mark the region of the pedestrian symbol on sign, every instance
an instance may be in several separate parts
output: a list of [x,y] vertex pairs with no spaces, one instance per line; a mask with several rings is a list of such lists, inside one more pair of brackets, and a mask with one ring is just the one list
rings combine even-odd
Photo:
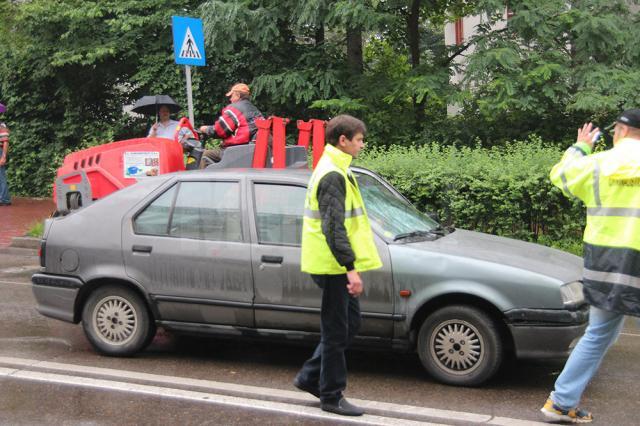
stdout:
[[196,43],[195,42],[193,36],[189,27],[187,27],[183,43],[181,49],[179,57],[182,58],[194,59],[198,59],[202,58]]

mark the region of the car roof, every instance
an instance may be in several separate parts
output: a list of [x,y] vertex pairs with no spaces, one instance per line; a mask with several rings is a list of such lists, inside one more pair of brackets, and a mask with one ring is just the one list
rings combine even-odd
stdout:
[[[266,180],[285,183],[296,183],[307,184],[313,170],[305,168],[287,168],[283,169],[261,168],[212,168],[208,169],[176,172],[168,174],[164,174],[150,178],[139,179],[139,182],[145,182],[154,185],[158,185],[169,180],[189,180],[212,179],[220,178],[225,179],[237,179],[248,178],[254,180]],[[371,174],[371,171],[357,166],[352,166],[351,169],[356,172],[365,172]],[[145,185],[135,185],[139,187]]]
[[223,168],[219,169],[213,168],[208,169],[180,172],[171,174],[181,180],[185,179],[218,178],[238,178],[265,179],[283,181],[289,181],[293,180],[306,183],[311,175],[311,170],[307,169],[293,169],[249,168]]

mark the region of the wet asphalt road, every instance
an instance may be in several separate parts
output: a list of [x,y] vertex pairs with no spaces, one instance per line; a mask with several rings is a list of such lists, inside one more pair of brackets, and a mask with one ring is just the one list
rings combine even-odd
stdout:
[[[112,358],[100,356],[93,351],[84,336],[80,326],[46,318],[37,313],[29,282],[30,276],[37,268],[37,257],[0,252],[0,356],[147,373],[184,378],[203,379],[239,385],[250,385],[273,389],[265,394],[278,390],[295,391],[290,382],[311,351],[310,347],[176,336],[160,331],[147,351],[134,358]],[[299,417],[294,414],[212,404],[189,400],[178,400],[170,396],[149,395],[55,383],[42,383],[4,375],[0,377],[0,424],[195,424],[331,424],[336,420]],[[457,388],[438,384],[423,371],[417,356],[380,352],[353,351],[348,355],[349,385],[347,397],[535,421],[540,421],[539,410],[563,364],[507,361],[495,379],[481,388]],[[584,396],[582,405],[595,413],[597,425],[636,425],[640,396],[640,332],[634,321],[627,321],[624,333],[606,358],[598,374]],[[315,402],[309,401],[305,406],[312,410]]]

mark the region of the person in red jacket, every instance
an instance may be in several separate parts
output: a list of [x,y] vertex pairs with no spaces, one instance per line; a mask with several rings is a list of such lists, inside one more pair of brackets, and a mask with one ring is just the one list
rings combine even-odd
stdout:
[[[261,112],[250,102],[250,90],[249,86],[243,83],[234,84],[226,95],[229,98],[230,104],[223,108],[219,117],[214,125],[205,125],[200,127],[200,131],[214,137],[222,139],[222,143],[221,147],[205,151],[203,155],[215,162],[220,161],[224,149],[232,146],[246,144],[255,142],[257,131],[255,119],[263,117]],[[207,165],[204,160],[200,167]]]

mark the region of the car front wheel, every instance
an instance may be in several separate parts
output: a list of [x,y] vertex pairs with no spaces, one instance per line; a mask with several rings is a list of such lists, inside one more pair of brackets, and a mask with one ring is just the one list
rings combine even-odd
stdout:
[[139,295],[127,288],[116,286],[106,286],[99,288],[90,294],[84,306],[82,316],[84,331],[89,341],[98,352],[112,356],[130,356],[143,349],[149,344],[155,333],[155,326],[144,302]]
[[460,386],[476,386],[482,384],[496,373],[502,361],[503,355],[503,345],[499,330],[494,320],[483,311],[473,306],[467,305],[454,305],[441,308],[426,318],[420,329],[417,348],[421,362],[427,371],[435,378],[443,383]]

